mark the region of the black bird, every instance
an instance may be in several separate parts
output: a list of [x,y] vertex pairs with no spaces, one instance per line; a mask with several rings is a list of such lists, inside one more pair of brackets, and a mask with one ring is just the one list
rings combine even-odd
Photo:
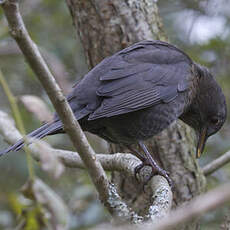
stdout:
[[[225,98],[221,89],[209,71],[204,67],[200,66],[192,61],[188,55],[173,45],[160,41],[142,41],[120,51],[105,59],[91,70],[78,84],[74,85],[73,89],[67,98],[76,118],[84,131],[88,131],[97,135],[110,142],[123,144],[129,147],[134,143],[138,143],[144,153],[142,154],[134,150],[133,153],[142,160],[143,164],[138,169],[144,165],[152,165],[153,172],[165,176],[170,183],[170,179],[165,171],[159,167],[153,159],[142,141],[147,139],[157,134],[163,130],[171,123],[179,118],[189,125],[194,128],[198,136],[197,153],[198,158],[203,151],[207,138],[215,133],[221,128],[225,121],[227,112]],[[27,135],[39,139],[47,135],[51,135],[64,132],[62,123],[56,113],[52,122],[45,124],[36,130]],[[16,151],[22,148],[24,144],[24,140],[20,140],[15,144],[0,152],[0,156],[10,151]]]

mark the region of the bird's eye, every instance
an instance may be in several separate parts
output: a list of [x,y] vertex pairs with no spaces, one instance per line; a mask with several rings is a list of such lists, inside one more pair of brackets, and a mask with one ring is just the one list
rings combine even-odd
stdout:
[[218,118],[211,118],[211,120],[210,120],[213,125],[218,125],[220,121]]

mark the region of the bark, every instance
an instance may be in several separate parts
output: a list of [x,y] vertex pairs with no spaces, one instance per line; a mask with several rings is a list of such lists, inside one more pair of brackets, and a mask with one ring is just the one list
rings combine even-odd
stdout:
[[[82,42],[89,67],[92,68],[104,58],[129,45],[141,40],[154,39],[167,40],[158,12],[156,1],[150,0],[118,0],[114,1],[110,0],[66,0],[71,13],[76,31]],[[195,159],[193,136],[191,129],[181,122],[175,122],[168,129],[146,142],[146,145],[160,165],[169,172],[174,184],[173,192],[174,196],[174,207],[186,202],[201,193],[205,187],[205,179]],[[146,213],[151,195],[147,192],[143,192],[143,185],[139,184],[135,179],[121,173],[115,172],[113,175],[112,181],[118,186],[120,194],[133,209],[141,215]],[[122,146],[114,145],[110,148],[115,152],[130,152]],[[183,228],[185,229],[196,229],[198,223],[194,222]]]

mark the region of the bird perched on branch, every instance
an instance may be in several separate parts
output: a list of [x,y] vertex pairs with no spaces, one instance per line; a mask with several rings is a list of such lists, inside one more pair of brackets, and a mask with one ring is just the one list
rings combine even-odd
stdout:
[[[143,152],[133,151],[134,154],[143,161],[142,165],[138,167],[137,171],[145,165],[151,165],[153,172],[165,176],[170,183],[171,181],[166,171],[159,167],[152,157],[143,143],[143,141],[157,134],[166,128],[174,121],[179,118],[196,130],[198,141],[196,154],[198,158],[203,151],[207,138],[215,133],[221,128],[225,121],[226,117],[226,107],[225,98],[221,89],[209,71],[204,67],[200,66],[192,61],[185,53],[173,45],[160,41],[142,41],[120,51],[105,59],[91,70],[79,83],[74,86],[72,91],[67,98],[76,118],[84,131],[88,131],[97,135],[110,142],[123,144],[129,147],[134,143],[138,143]],[[46,136],[64,132],[62,123],[56,113],[52,122],[45,124],[36,130],[27,135],[39,139]],[[22,148],[24,144],[24,140],[19,140],[17,143],[2,151],[0,156],[10,151],[16,151]]]

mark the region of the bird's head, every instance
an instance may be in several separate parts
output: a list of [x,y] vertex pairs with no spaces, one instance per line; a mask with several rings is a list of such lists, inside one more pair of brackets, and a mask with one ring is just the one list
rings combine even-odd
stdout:
[[197,66],[198,78],[198,88],[196,93],[196,97],[194,99],[183,120],[188,124],[195,129],[197,136],[197,144],[196,155],[198,159],[203,152],[207,138],[219,131],[223,125],[226,119],[227,113],[227,109],[226,104],[225,97],[220,87],[215,80],[209,71],[204,67]]

